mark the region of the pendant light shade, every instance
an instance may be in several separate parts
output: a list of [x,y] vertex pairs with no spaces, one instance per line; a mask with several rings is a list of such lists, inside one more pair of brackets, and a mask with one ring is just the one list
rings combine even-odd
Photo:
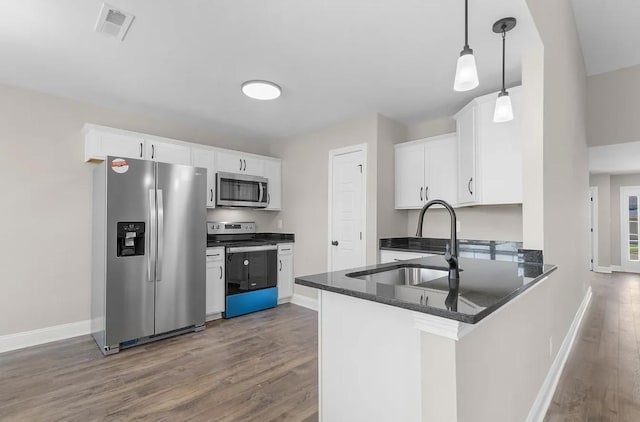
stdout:
[[505,86],[505,53],[506,33],[516,26],[516,19],[512,17],[508,17],[497,21],[493,26],[493,32],[502,34],[502,89],[497,98],[494,113],[493,121],[497,123],[507,122],[513,120],[514,117],[511,100]]
[[513,120],[514,116],[513,113],[511,100],[508,92],[501,92],[498,97],[496,102],[493,121],[497,123],[505,122]]
[[464,49],[458,59],[457,63],[454,87],[454,91],[467,91],[476,88],[479,84],[475,59],[471,49]]
[[465,45],[458,58],[454,83],[454,91],[467,91],[476,88],[479,84],[476,64],[472,49],[468,46],[468,0],[465,0]]

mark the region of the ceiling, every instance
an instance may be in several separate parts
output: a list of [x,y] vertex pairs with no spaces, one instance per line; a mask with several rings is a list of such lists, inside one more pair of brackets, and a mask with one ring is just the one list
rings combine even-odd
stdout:
[[[218,130],[240,138],[271,141],[290,137],[376,112],[408,124],[451,115],[474,96],[498,90],[501,82],[501,41],[490,29],[495,20],[509,15],[518,18],[518,26],[507,36],[507,85],[517,84],[521,80],[520,53],[541,43],[524,0],[483,0],[470,2],[470,46],[474,49],[481,85],[471,92],[457,93],[452,89],[457,57],[463,45],[464,5],[463,0],[232,0],[110,0],[111,4],[137,16],[123,42],[93,31],[102,3],[96,0],[24,0],[0,2],[0,49],[3,63],[0,67],[0,83],[22,87]],[[268,79],[282,86],[284,95],[278,100],[265,102],[248,99],[241,94],[240,84],[249,79]]]
[[640,0],[572,0],[573,8],[588,76],[598,74],[640,64],[640,49],[637,44],[640,39]]

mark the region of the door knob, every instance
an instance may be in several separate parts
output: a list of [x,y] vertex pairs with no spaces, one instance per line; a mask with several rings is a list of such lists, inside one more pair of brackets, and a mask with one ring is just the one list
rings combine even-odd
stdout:
[[334,246],[338,246],[339,242],[337,241],[333,241],[330,243]]

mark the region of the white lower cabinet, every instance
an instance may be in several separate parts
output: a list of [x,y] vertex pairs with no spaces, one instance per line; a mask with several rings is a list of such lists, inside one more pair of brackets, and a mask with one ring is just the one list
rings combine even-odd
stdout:
[[294,276],[293,275],[293,244],[291,243],[278,244],[278,302],[280,303],[289,301],[293,295]]
[[223,246],[218,248],[207,248],[206,253],[206,321],[219,318],[221,313],[225,311],[225,250]]
[[410,252],[406,252],[387,250],[380,250],[380,263],[389,263],[408,260],[427,257],[434,256],[437,254],[424,253]]

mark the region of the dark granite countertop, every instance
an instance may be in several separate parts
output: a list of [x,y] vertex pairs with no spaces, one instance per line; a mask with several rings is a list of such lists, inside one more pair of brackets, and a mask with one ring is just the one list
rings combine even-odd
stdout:
[[511,262],[493,259],[472,259],[460,257],[459,261],[460,271],[459,287],[450,290],[447,275],[415,285],[375,281],[364,274],[348,274],[384,269],[398,269],[410,266],[426,268],[448,269],[447,263],[441,255],[393,263],[377,265],[356,269],[298,277],[294,281],[298,284],[398,307],[473,324],[481,320],[521,294],[556,269],[556,266],[529,262]]
[[[470,240],[460,239],[458,242],[458,255],[462,258],[491,259],[518,262],[518,254],[522,247],[522,242],[508,241]],[[392,238],[380,239],[379,249],[406,252],[444,254],[446,250],[446,246],[450,241],[449,239],[433,238],[401,237],[403,238]]]
[[288,243],[295,243],[295,235],[290,233],[256,233],[251,239],[233,240],[234,239],[217,240],[212,240],[211,236],[208,236],[207,247],[220,247],[240,243],[244,246],[258,246],[267,244]]

